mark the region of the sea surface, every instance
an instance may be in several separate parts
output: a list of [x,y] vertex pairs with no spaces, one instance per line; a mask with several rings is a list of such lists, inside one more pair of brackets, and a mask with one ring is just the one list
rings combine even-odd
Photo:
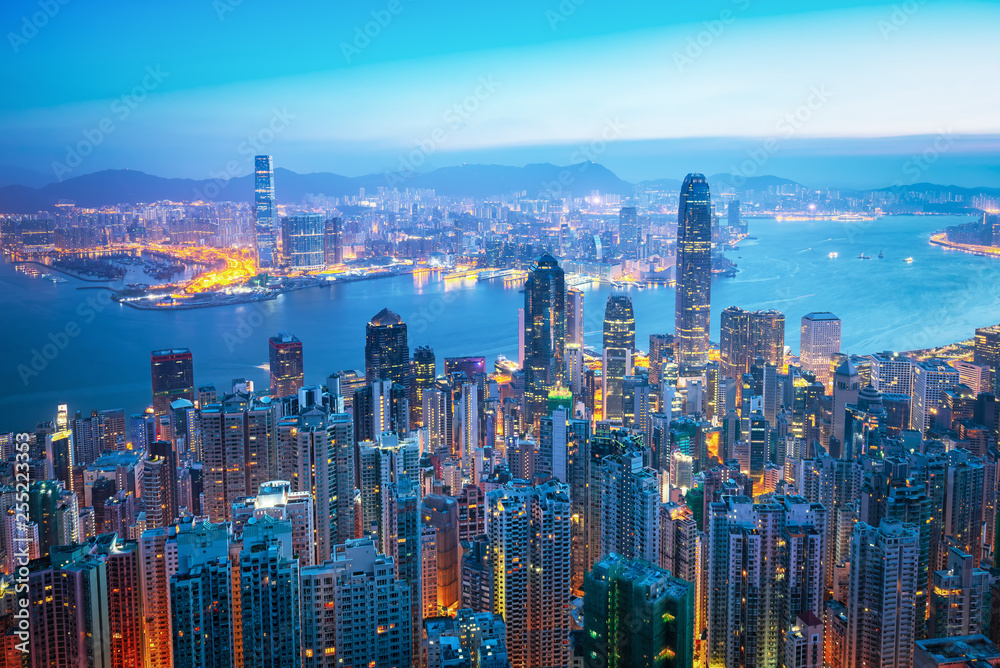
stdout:
[[[432,277],[405,276],[298,290],[268,302],[182,311],[143,311],[109,302],[106,291],[89,289],[98,284],[71,279],[60,284],[18,273],[10,264],[0,264],[0,351],[0,432],[31,429],[38,421],[54,419],[57,404],[68,403],[70,411],[117,408],[138,413],[151,401],[149,353],[156,348],[189,347],[194,355],[195,383],[227,390],[235,378],[248,378],[264,389],[268,384],[268,337],[286,329],[303,340],[306,384],[321,383],[333,370],[363,369],[365,323],[384,306],[398,312],[409,326],[409,346],[431,345],[440,365],[445,356],[485,355],[490,365],[499,353],[517,359],[517,311],[524,303],[518,286],[505,286],[502,281],[447,281]],[[727,254],[741,269],[736,278],[717,278],[712,285],[712,341],[718,341],[719,312],[732,304],[749,309],[775,308],[786,314],[786,345],[798,351],[800,317],[811,311],[832,311],[843,320],[842,349],[857,355],[884,350],[911,350],[971,338],[976,327],[1000,323],[1000,260],[974,256],[928,244],[931,233],[970,219],[964,216],[899,216],[864,222],[796,222],[750,219],[750,234],[756,237]],[[674,292],[672,288],[631,289],[640,349],[647,349],[649,333],[673,332]],[[604,306],[611,286],[585,288],[585,344],[599,349]]]

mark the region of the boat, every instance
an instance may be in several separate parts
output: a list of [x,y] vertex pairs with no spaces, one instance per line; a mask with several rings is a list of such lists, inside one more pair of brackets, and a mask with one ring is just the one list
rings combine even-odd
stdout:
[[863,251],[859,254],[858,259],[864,260],[871,259],[871,256],[866,256]]
[[878,256],[879,259],[883,259],[884,257],[882,250],[880,249]]
[[830,259],[834,259],[838,257],[838,253],[836,252],[831,252],[827,255]]
[[903,259],[903,262],[908,263],[913,263],[913,261],[914,261],[912,257],[908,257]]

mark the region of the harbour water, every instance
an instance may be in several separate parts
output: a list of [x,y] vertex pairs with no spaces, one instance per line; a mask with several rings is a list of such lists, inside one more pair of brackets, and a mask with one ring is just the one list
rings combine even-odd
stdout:
[[[39,420],[54,419],[56,404],[68,403],[70,411],[115,408],[137,413],[150,402],[149,352],[157,348],[188,347],[193,351],[196,383],[227,389],[234,378],[249,378],[262,388],[267,386],[268,337],[286,329],[303,340],[307,383],[318,383],[336,369],[363,369],[364,323],[385,306],[399,313],[408,325],[410,346],[431,345],[438,357],[485,354],[490,365],[498,354],[517,357],[517,310],[524,302],[518,286],[497,281],[447,281],[434,277],[405,276],[293,291],[266,302],[181,311],[142,311],[110,302],[108,292],[73,278],[63,284],[19,274],[10,264],[0,264],[0,307],[5,325],[0,332],[0,431],[32,429]],[[972,337],[975,327],[1000,323],[1000,260],[978,257],[928,244],[930,234],[969,217],[900,216],[862,222],[750,220],[750,233],[757,238],[726,254],[740,266],[736,278],[717,278],[712,287],[712,341],[718,341],[719,312],[729,306],[778,309],[786,314],[786,344],[797,352],[800,316],[812,311],[832,311],[843,320],[842,349],[851,353],[923,348]],[[639,347],[645,349],[650,333],[673,331],[674,290],[670,288],[631,289]],[[585,288],[586,345],[599,349],[604,306],[611,286]]]

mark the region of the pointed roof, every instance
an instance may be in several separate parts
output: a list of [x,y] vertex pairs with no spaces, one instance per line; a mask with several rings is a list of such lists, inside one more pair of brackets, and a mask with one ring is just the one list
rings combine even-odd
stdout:
[[387,308],[384,308],[371,319],[370,324],[374,326],[392,326],[402,324],[402,320],[400,316]]
[[837,369],[835,373],[838,375],[842,375],[850,377],[858,374],[857,370],[851,363],[849,358],[845,358],[841,365]]

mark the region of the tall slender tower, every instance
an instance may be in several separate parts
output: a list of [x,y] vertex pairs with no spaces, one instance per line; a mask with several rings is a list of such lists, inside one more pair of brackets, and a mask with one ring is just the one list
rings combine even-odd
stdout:
[[390,380],[407,388],[409,387],[409,351],[407,339],[407,327],[399,315],[385,307],[366,325],[366,344],[365,349],[366,379],[368,383],[380,380]]
[[525,286],[524,327],[525,422],[534,425],[540,417],[545,415],[549,390],[563,379],[565,371],[564,360],[566,337],[566,295],[564,273],[555,258],[545,253],[535,263]]
[[273,164],[271,156],[267,155],[257,155],[255,159],[255,207],[254,212],[257,258],[259,268],[270,268],[276,266],[277,256],[277,220],[274,183]]
[[582,347],[584,343],[584,296],[583,291],[577,288],[571,287],[566,289],[567,303],[567,313],[566,342],[576,344]]
[[917,526],[884,519],[878,529],[862,522],[855,525],[851,541],[851,566],[846,641],[843,664],[844,668],[902,668],[911,665],[915,638],[916,617],[915,596],[918,589],[919,533]]
[[607,300],[605,313],[603,342],[604,350],[603,370],[604,374],[603,403],[605,420],[612,419],[621,420],[623,415],[622,395],[624,378],[632,373],[631,356],[635,348],[635,321],[631,299],[627,294],[612,294]]
[[675,355],[682,374],[700,370],[708,364],[710,311],[712,218],[709,186],[703,174],[693,173],[686,177],[681,188],[678,215],[675,316]]

